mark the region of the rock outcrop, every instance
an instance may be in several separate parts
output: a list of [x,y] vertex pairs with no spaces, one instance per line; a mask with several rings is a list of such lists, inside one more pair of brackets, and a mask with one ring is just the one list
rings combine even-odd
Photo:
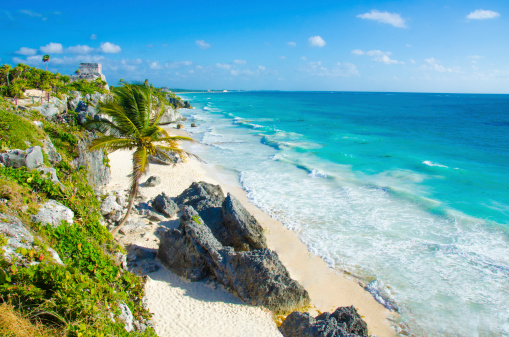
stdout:
[[55,227],[59,226],[63,220],[64,221],[68,222],[66,223],[73,224],[74,213],[72,210],[60,203],[54,200],[50,200],[42,205],[37,214],[32,216],[32,221],[35,223],[49,224]]
[[152,202],[152,206],[154,210],[170,218],[174,216],[178,213],[179,210],[177,204],[163,192],[163,193],[155,197],[153,201]]
[[327,312],[320,315],[315,318],[306,313],[296,312],[291,313],[285,320],[279,329],[283,336],[288,337],[363,337],[368,336],[368,330],[367,325],[362,319],[353,306],[337,308],[332,314]]
[[33,146],[26,150],[18,150],[20,149],[11,150],[5,153],[0,153],[0,163],[4,164],[7,167],[11,167],[18,168],[20,167],[37,168],[43,165],[43,156],[42,151],[40,146]]
[[229,192],[222,205],[222,211],[224,222],[227,232],[227,240],[237,251],[246,251],[254,249],[258,249],[267,248],[265,237],[263,233],[263,229],[256,220],[233,195],[232,196]]
[[[163,233],[157,257],[170,269],[179,275],[194,281],[200,280],[206,277],[211,276],[244,301],[253,305],[259,305],[278,312],[286,312],[301,309],[309,305],[310,301],[308,293],[299,283],[292,279],[275,252],[268,249],[261,249],[244,252],[235,252],[233,248],[225,246],[217,240],[208,224],[199,215],[192,206],[183,205],[181,209],[182,213],[180,227],[175,230],[169,230]],[[193,199],[198,206],[203,200]]]
[[166,109],[160,118],[158,122],[159,125],[166,125],[172,123],[174,123],[187,120],[186,119],[186,118],[181,115],[177,110],[170,106],[166,108]]
[[175,199],[176,205],[184,205],[191,206],[198,212],[200,216],[211,230],[213,234],[222,244],[227,245],[232,244],[225,227],[222,214],[222,203],[224,202],[225,198],[220,186],[211,184],[204,182],[194,182],[190,187],[185,190],[182,194]]
[[162,150],[165,154],[158,153],[155,155],[148,155],[148,159],[150,163],[165,165],[174,165],[180,163],[184,162],[183,161],[180,155],[174,152]]
[[95,188],[103,186],[109,183],[111,178],[111,172],[109,167],[105,163],[107,160],[106,154],[101,150],[89,151],[88,148],[91,142],[95,137],[91,134],[89,137],[78,141],[78,150],[79,156],[72,163],[77,169],[81,166],[88,168],[88,176],[87,176],[89,184]]

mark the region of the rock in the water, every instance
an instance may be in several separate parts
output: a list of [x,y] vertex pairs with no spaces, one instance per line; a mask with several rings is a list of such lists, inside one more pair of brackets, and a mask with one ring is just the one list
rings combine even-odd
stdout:
[[362,319],[353,306],[348,307],[339,307],[332,313],[323,313],[315,318],[310,316],[308,313],[294,312],[287,317],[279,329],[284,337],[363,337],[368,336],[368,330],[367,325]]
[[144,186],[149,187],[154,187],[160,184],[161,184],[161,179],[157,176],[152,176],[148,178],[144,185]]
[[179,205],[186,205],[191,206],[198,212],[200,216],[210,228],[215,237],[223,244],[227,245],[231,244],[229,237],[226,232],[223,219],[222,208],[222,204],[225,198],[220,186],[211,184],[204,182],[195,182],[174,200]]
[[17,168],[22,167],[35,168],[40,167],[43,163],[43,156],[42,151],[40,146],[33,146],[26,150],[18,150],[20,149],[11,150],[5,153],[0,154],[0,162],[4,164],[7,167],[12,167]]
[[158,212],[166,216],[171,218],[177,214],[179,209],[178,208],[177,204],[171,199],[163,193],[155,197],[155,198],[152,203],[152,207]]
[[182,206],[181,224],[177,230],[169,230],[163,233],[158,253],[160,260],[176,273],[193,281],[200,280],[207,276],[212,276],[240,298],[250,304],[264,306],[277,312],[287,312],[303,308],[309,305],[310,301],[307,291],[297,282],[289,277],[289,273],[280,261],[276,253],[267,249],[261,249],[248,252],[236,252],[230,247],[225,247],[218,241],[204,221],[192,207]]
[[55,227],[59,226],[63,220],[67,222],[67,223],[72,224],[73,222],[74,212],[62,204],[54,200],[50,200],[42,205],[37,214],[32,217],[32,221],[36,223],[49,224]]
[[258,249],[267,248],[266,240],[261,226],[257,221],[244,207],[235,197],[228,193],[228,194],[222,205],[222,210],[225,226],[228,231],[230,236],[228,240],[236,250],[245,251],[253,249]]

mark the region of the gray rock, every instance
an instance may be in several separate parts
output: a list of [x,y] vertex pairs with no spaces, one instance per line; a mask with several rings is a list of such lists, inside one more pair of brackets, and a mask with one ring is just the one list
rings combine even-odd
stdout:
[[125,235],[130,234],[142,232],[146,230],[147,225],[145,222],[135,219],[129,219],[119,231],[120,233]]
[[183,161],[183,160],[179,154],[174,152],[163,150],[154,155],[148,155],[148,159],[150,163],[156,164],[167,165],[173,165],[184,162]]
[[353,306],[349,307],[342,307],[338,308],[331,314],[326,312],[314,318],[307,313],[298,312],[294,312],[287,316],[287,317],[279,329],[283,336],[288,337],[361,337],[368,336],[368,330],[367,325],[362,319],[355,308]]
[[153,262],[144,262],[135,268],[133,268],[133,271],[140,275],[145,275],[150,273],[157,272],[160,268],[161,267],[157,264]]
[[225,226],[229,233],[230,237],[227,241],[231,242],[233,247],[237,250],[246,251],[253,249],[258,249],[267,248],[266,240],[263,233],[263,229],[257,221],[244,207],[235,197],[228,193],[228,194],[222,205],[222,210]]
[[56,169],[52,168],[48,168],[42,167],[37,169],[42,173],[46,175],[49,175],[50,179],[55,183],[61,184],[58,178]]
[[40,146],[33,146],[26,150],[21,150],[17,149],[13,150],[9,150],[8,152],[0,154],[0,162],[6,165],[4,166],[17,168],[21,167],[36,168],[43,164],[43,155]]
[[111,178],[111,172],[109,167],[105,164],[106,160],[106,156],[102,150],[89,151],[88,148],[91,142],[96,137],[90,133],[87,138],[78,141],[78,150],[79,156],[72,161],[72,165],[77,169],[82,166],[88,169],[87,177],[89,184],[95,188],[103,186],[109,183]]
[[67,106],[69,111],[76,111],[81,100],[81,92],[77,91],[71,91],[70,94],[73,97],[67,100]]
[[51,120],[57,115],[60,113],[59,108],[52,102],[46,102],[39,106],[33,107],[30,109],[34,110],[39,111],[46,119]]
[[54,165],[58,164],[62,159],[62,157],[58,152],[50,139],[45,139],[41,142],[43,142],[43,150],[44,152],[47,156],[50,163]]
[[118,211],[122,211],[123,207],[117,203],[117,196],[114,194],[109,194],[103,201],[101,204],[101,214],[104,216],[114,213]]
[[157,176],[152,176],[148,178],[144,185],[144,186],[149,187],[154,187],[160,184],[161,184],[161,179]]
[[279,260],[278,255],[268,249],[263,249],[246,252],[236,252],[230,247],[225,247],[216,239],[211,230],[195,210],[191,207],[183,205],[181,209],[182,213],[180,227],[175,230],[168,230],[162,234],[158,255],[159,259],[173,271],[177,274],[193,281],[198,281],[208,276],[212,276],[241,299],[248,303],[255,305],[260,305],[277,312],[286,312],[300,309],[309,305],[310,301],[307,291],[297,282],[289,277],[289,273]]
[[177,204],[171,199],[163,193],[155,197],[153,201],[152,202],[152,207],[158,212],[170,218],[175,216],[179,210]]
[[34,241],[34,237],[27,229],[19,219],[15,217],[1,213],[0,214],[0,234],[3,234],[8,240],[7,244],[3,248],[5,252],[4,256],[11,260],[13,256],[19,257],[19,254],[13,252],[17,249],[22,248],[29,249]]
[[73,222],[74,212],[62,204],[54,200],[50,200],[42,205],[37,214],[32,216],[32,221],[36,223],[49,224],[54,227],[58,227],[62,221],[66,221],[67,223],[72,224]]
[[209,227],[214,235],[222,244],[227,245],[231,244],[229,235],[226,231],[223,219],[222,208],[222,203],[224,202],[225,198],[220,186],[211,184],[204,182],[195,182],[174,200],[179,205],[186,205],[191,206],[198,212],[200,216]]
[[178,111],[171,107],[167,107],[165,111],[160,118],[158,124],[161,125],[166,125],[171,123],[175,123],[180,121],[184,121],[185,119]]
[[50,254],[52,258],[57,264],[64,265],[64,264],[60,258],[57,252],[53,249],[49,247],[46,249],[49,254]]
[[37,126],[37,127],[42,129],[43,125],[42,122],[38,121],[33,121],[33,124]]
[[131,311],[125,302],[122,302],[118,304],[118,305],[121,310],[121,314],[118,318],[124,323],[124,327],[127,332],[131,332],[133,329],[133,322],[134,318],[132,313]]

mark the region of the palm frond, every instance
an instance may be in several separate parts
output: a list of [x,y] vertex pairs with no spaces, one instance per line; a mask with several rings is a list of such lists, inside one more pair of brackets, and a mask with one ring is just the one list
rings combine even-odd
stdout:
[[148,162],[147,149],[144,147],[140,147],[134,152],[133,157],[133,168],[132,177],[131,175],[132,186],[135,186],[138,182],[141,177],[146,171],[148,167]]
[[113,152],[117,150],[123,149],[127,149],[131,150],[137,147],[137,142],[130,139],[120,138],[113,136],[106,136],[99,138],[92,141],[88,150],[94,150],[103,149],[109,152]]

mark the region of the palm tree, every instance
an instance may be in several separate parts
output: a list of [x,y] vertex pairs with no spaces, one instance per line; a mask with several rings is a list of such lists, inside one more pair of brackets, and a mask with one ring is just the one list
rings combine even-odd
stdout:
[[49,65],[50,55],[47,54],[43,56],[42,61],[45,62],[46,62],[46,70],[47,72],[48,63]]
[[[89,121],[85,126],[100,127],[109,127],[109,134],[94,140],[88,149],[92,150],[103,149],[110,153],[119,150],[134,150],[133,157],[133,164],[128,209],[120,224],[111,233],[115,234],[124,225],[132,208],[139,184],[139,180],[143,174],[147,172],[149,164],[147,155],[160,155],[164,157],[168,157],[165,151],[181,153],[188,153],[178,148],[178,140],[193,140],[189,137],[169,136],[167,132],[158,126],[158,121],[164,111],[164,105],[156,103],[152,90],[145,85],[124,83],[122,87],[115,88],[112,99],[98,106],[101,112],[111,117],[111,121],[104,119],[97,121]],[[157,142],[163,143],[168,146],[156,145]]]

